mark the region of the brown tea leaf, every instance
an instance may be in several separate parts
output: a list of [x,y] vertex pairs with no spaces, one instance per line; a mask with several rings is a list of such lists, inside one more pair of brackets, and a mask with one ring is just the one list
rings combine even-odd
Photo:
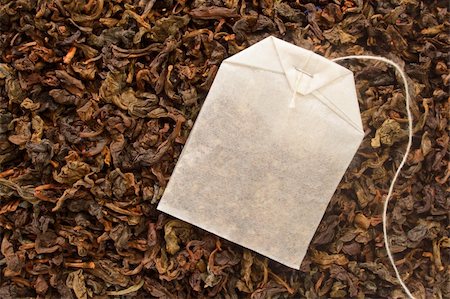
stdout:
[[341,265],[345,265],[348,264],[348,259],[342,254],[329,254],[325,252],[318,251],[314,251],[312,256],[311,258],[314,262],[323,267],[328,267],[333,264]]
[[192,232],[192,227],[188,224],[179,220],[170,220],[164,227],[164,238],[166,242],[166,249],[169,254],[174,254],[180,250],[180,246],[179,243],[181,242],[186,243],[187,239]]
[[86,288],[85,279],[83,274],[83,270],[79,270],[75,271],[68,274],[66,282],[66,285],[73,290],[75,294],[78,299],[87,299],[88,297],[88,293]]
[[392,119],[387,119],[381,126],[381,127],[377,129],[375,136],[371,141],[372,147],[377,148],[383,145],[391,146],[401,138],[405,135],[401,128],[399,123]]

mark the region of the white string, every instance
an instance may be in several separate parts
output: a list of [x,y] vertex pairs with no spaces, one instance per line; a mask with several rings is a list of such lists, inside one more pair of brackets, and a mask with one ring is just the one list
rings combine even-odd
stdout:
[[394,268],[396,276],[402,287],[406,293],[410,298],[414,299],[414,297],[402,279],[398,270],[395,264],[393,256],[391,252],[388,238],[387,233],[387,213],[388,205],[389,201],[392,196],[395,183],[398,177],[400,172],[406,161],[411,148],[413,131],[412,126],[412,116],[410,110],[410,95],[406,75],[400,66],[392,61],[383,57],[364,55],[359,56],[357,55],[352,55],[350,56],[341,57],[337,58],[331,60],[335,62],[348,59],[360,59],[375,60],[384,62],[394,67],[398,72],[401,76],[404,85],[405,91],[406,107],[408,122],[408,142],[405,153],[401,162],[392,180],[386,199],[385,199],[382,217],[384,241],[388,257],[393,268]]

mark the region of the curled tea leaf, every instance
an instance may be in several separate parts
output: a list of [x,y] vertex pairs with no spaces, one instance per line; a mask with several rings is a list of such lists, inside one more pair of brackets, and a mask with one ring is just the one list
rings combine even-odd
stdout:
[[341,265],[345,265],[349,262],[346,256],[342,254],[329,254],[325,252],[317,251],[316,250],[313,252],[312,261],[323,267],[328,267],[332,265],[332,264]]
[[144,284],[144,280],[143,278],[140,282],[126,289],[118,291],[109,291],[106,293],[110,296],[121,296],[125,295],[138,291]]
[[90,166],[86,163],[81,161],[78,155],[74,151],[65,158],[67,163],[67,164],[62,167],[60,173],[54,172],[53,176],[56,181],[62,184],[67,184],[71,185],[88,174],[91,170]]
[[190,19],[189,15],[177,16],[172,15],[166,18],[162,18],[157,20],[155,26],[151,30],[153,39],[158,42],[162,42],[166,40],[166,38],[179,32],[180,28],[184,27],[189,23]]
[[87,299],[88,297],[88,293],[86,288],[85,279],[83,275],[83,270],[79,270],[75,271],[68,274],[66,282],[66,285],[73,290],[77,299]]
[[169,254],[174,254],[180,250],[179,242],[186,242],[188,237],[192,232],[192,227],[188,224],[179,220],[170,220],[164,227],[164,238],[166,242],[166,249]]
[[375,136],[371,141],[372,148],[377,148],[383,145],[391,146],[405,136],[405,134],[401,128],[399,123],[392,119],[388,119],[383,122],[380,128],[377,129]]

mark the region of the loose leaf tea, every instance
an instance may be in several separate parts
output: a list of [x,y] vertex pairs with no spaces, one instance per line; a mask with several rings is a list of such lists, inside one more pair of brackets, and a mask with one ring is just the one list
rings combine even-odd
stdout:
[[393,69],[381,63],[344,62],[340,63],[354,72],[365,137],[329,204],[298,272],[157,211],[156,208],[222,61],[271,35],[329,58],[364,54],[385,56],[404,67],[413,96],[414,133],[412,150],[395,187],[388,213],[388,224],[391,247],[401,275],[416,298],[450,298],[448,286],[449,272],[448,196],[450,171],[448,122],[449,118],[449,15],[447,1],[324,1],[122,0],[51,0],[0,0],[0,298],[7,298],[132,298],[315,298],[319,297],[400,298],[405,297],[387,257],[382,234],[381,213],[390,182],[404,153],[407,141],[404,94]]

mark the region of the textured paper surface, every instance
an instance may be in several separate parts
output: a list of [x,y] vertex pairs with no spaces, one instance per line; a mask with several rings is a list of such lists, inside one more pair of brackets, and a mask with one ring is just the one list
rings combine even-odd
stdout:
[[[158,209],[266,256],[290,267],[298,269],[330,199],[364,136],[352,72],[314,53],[275,38],[270,37],[223,61],[221,66],[161,200]],[[295,90],[294,107],[289,107]]]

